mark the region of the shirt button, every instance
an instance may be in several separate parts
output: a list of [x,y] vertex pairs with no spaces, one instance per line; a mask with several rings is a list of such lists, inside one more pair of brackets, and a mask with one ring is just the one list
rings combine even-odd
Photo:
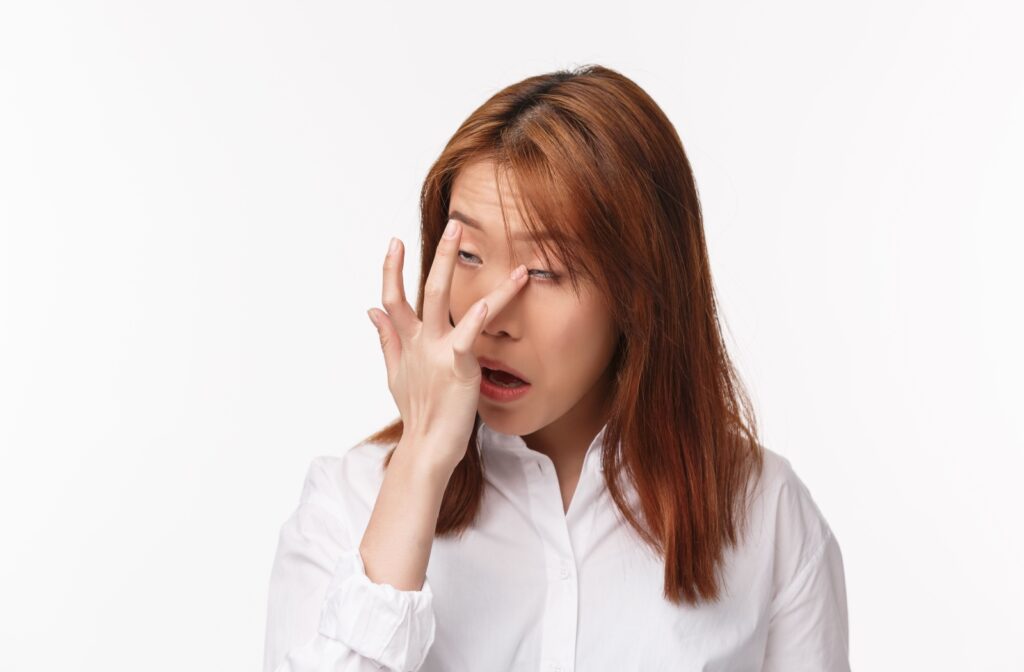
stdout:
[[564,560],[561,565],[560,576],[563,580],[569,577],[571,573],[568,564]]
[[550,667],[551,672],[562,672],[563,668],[559,665],[558,664],[554,664]]

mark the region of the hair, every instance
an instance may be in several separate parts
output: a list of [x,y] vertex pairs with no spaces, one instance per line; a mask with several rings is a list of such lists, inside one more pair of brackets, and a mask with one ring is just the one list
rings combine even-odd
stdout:
[[[422,318],[425,282],[446,223],[453,183],[461,168],[477,160],[488,160],[514,180],[516,205],[531,236],[547,230],[551,242],[537,240],[546,262],[552,252],[567,270],[574,293],[581,277],[593,283],[604,297],[621,335],[610,364],[614,377],[601,457],[608,491],[624,519],[665,562],[664,596],[673,604],[719,601],[726,549],[736,546],[742,534],[751,486],[762,471],[763,455],[752,405],[728,355],[719,322],[697,188],[687,156],[675,128],[654,100],[632,80],[605,66],[588,65],[527,78],[496,93],[463,122],[430,169],[421,190],[421,267],[416,312]],[[465,455],[452,474],[442,499],[435,536],[459,535],[475,521],[485,488],[476,430],[481,420],[478,413]],[[398,443],[404,430],[401,418],[365,439],[372,443]],[[626,478],[637,493],[637,511],[629,505],[620,478]],[[386,469],[395,447],[383,461]]]

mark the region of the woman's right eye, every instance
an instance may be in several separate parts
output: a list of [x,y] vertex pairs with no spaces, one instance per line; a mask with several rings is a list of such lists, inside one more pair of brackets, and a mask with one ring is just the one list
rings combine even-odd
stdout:
[[461,250],[460,249],[458,253],[460,257],[460,259],[466,260],[465,259],[462,255],[468,255],[466,256],[471,257],[474,259],[478,259],[476,256],[469,253],[467,253]]

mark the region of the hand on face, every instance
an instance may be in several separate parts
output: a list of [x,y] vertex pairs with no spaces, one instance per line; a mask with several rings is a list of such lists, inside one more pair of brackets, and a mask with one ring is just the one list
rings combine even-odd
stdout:
[[520,265],[496,288],[471,306],[457,326],[453,327],[448,320],[451,284],[462,232],[462,223],[451,219],[437,248],[424,288],[422,322],[406,300],[403,280],[404,246],[396,237],[384,261],[382,302],[386,311],[371,308],[368,313],[378,330],[387,370],[389,388],[399,409],[404,425],[404,436],[430,438],[419,443],[425,451],[437,454],[423,454],[422,459],[453,468],[464,457],[479,402],[481,367],[472,352],[475,340],[491,318],[500,313],[528,280],[525,265]]

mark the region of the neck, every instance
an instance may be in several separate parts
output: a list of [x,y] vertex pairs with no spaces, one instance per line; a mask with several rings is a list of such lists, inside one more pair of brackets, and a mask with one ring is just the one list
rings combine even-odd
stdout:
[[604,373],[599,381],[570,410],[557,420],[534,432],[521,437],[530,449],[545,454],[556,464],[581,463],[589,446],[607,421],[610,397],[610,383],[612,373],[610,367]]

